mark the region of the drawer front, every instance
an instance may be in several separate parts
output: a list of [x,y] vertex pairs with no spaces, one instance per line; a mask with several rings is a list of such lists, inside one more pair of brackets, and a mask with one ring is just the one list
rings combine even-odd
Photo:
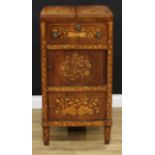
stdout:
[[48,51],[47,60],[47,82],[48,86],[88,86],[105,85],[106,83],[106,60],[107,62],[106,55],[106,51],[76,51],[70,50],[72,51]]
[[48,111],[49,109],[49,120],[92,120],[100,120],[104,119],[104,113],[106,97],[105,93],[95,93],[91,92],[93,93],[50,93],[48,96],[48,100],[49,106]]
[[108,32],[106,23],[102,22],[104,23],[55,23],[57,24],[52,23],[47,24],[47,40],[48,44],[71,44],[76,43],[85,44],[89,44],[89,43],[97,45],[98,44],[107,44],[107,32]]

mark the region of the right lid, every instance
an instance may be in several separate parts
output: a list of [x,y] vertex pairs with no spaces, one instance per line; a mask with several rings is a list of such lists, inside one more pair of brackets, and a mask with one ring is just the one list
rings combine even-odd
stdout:
[[83,6],[77,6],[77,17],[80,18],[109,18],[113,17],[113,15],[111,11],[107,6],[101,5],[87,5]]

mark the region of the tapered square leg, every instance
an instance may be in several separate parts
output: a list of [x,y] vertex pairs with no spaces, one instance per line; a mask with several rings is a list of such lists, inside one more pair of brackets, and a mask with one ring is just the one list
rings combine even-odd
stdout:
[[49,145],[49,127],[43,127],[43,135],[44,145]]
[[111,130],[111,126],[104,126],[104,142],[105,144],[109,144],[110,140]]

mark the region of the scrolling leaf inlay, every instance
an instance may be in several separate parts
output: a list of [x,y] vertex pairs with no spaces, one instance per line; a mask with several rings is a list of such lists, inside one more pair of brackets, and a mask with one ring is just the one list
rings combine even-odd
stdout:
[[[102,32],[102,30],[99,26],[93,25],[89,25],[91,24],[87,25],[87,24],[82,25],[80,31],[77,31],[74,24],[69,24],[71,25],[52,25],[52,32],[57,32],[59,34],[59,38],[61,39],[76,38],[88,38],[86,39],[95,38],[96,40],[96,32]],[[102,24],[102,28],[103,26],[105,30],[105,25]]]

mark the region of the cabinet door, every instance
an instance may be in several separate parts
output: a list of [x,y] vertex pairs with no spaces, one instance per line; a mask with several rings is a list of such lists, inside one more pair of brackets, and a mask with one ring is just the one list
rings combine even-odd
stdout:
[[105,85],[106,83],[106,51],[100,51],[96,50],[92,51],[85,51],[69,50],[67,51],[48,51],[47,59],[48,79],[48,86],[84,86],[84,85],[88,86]]

